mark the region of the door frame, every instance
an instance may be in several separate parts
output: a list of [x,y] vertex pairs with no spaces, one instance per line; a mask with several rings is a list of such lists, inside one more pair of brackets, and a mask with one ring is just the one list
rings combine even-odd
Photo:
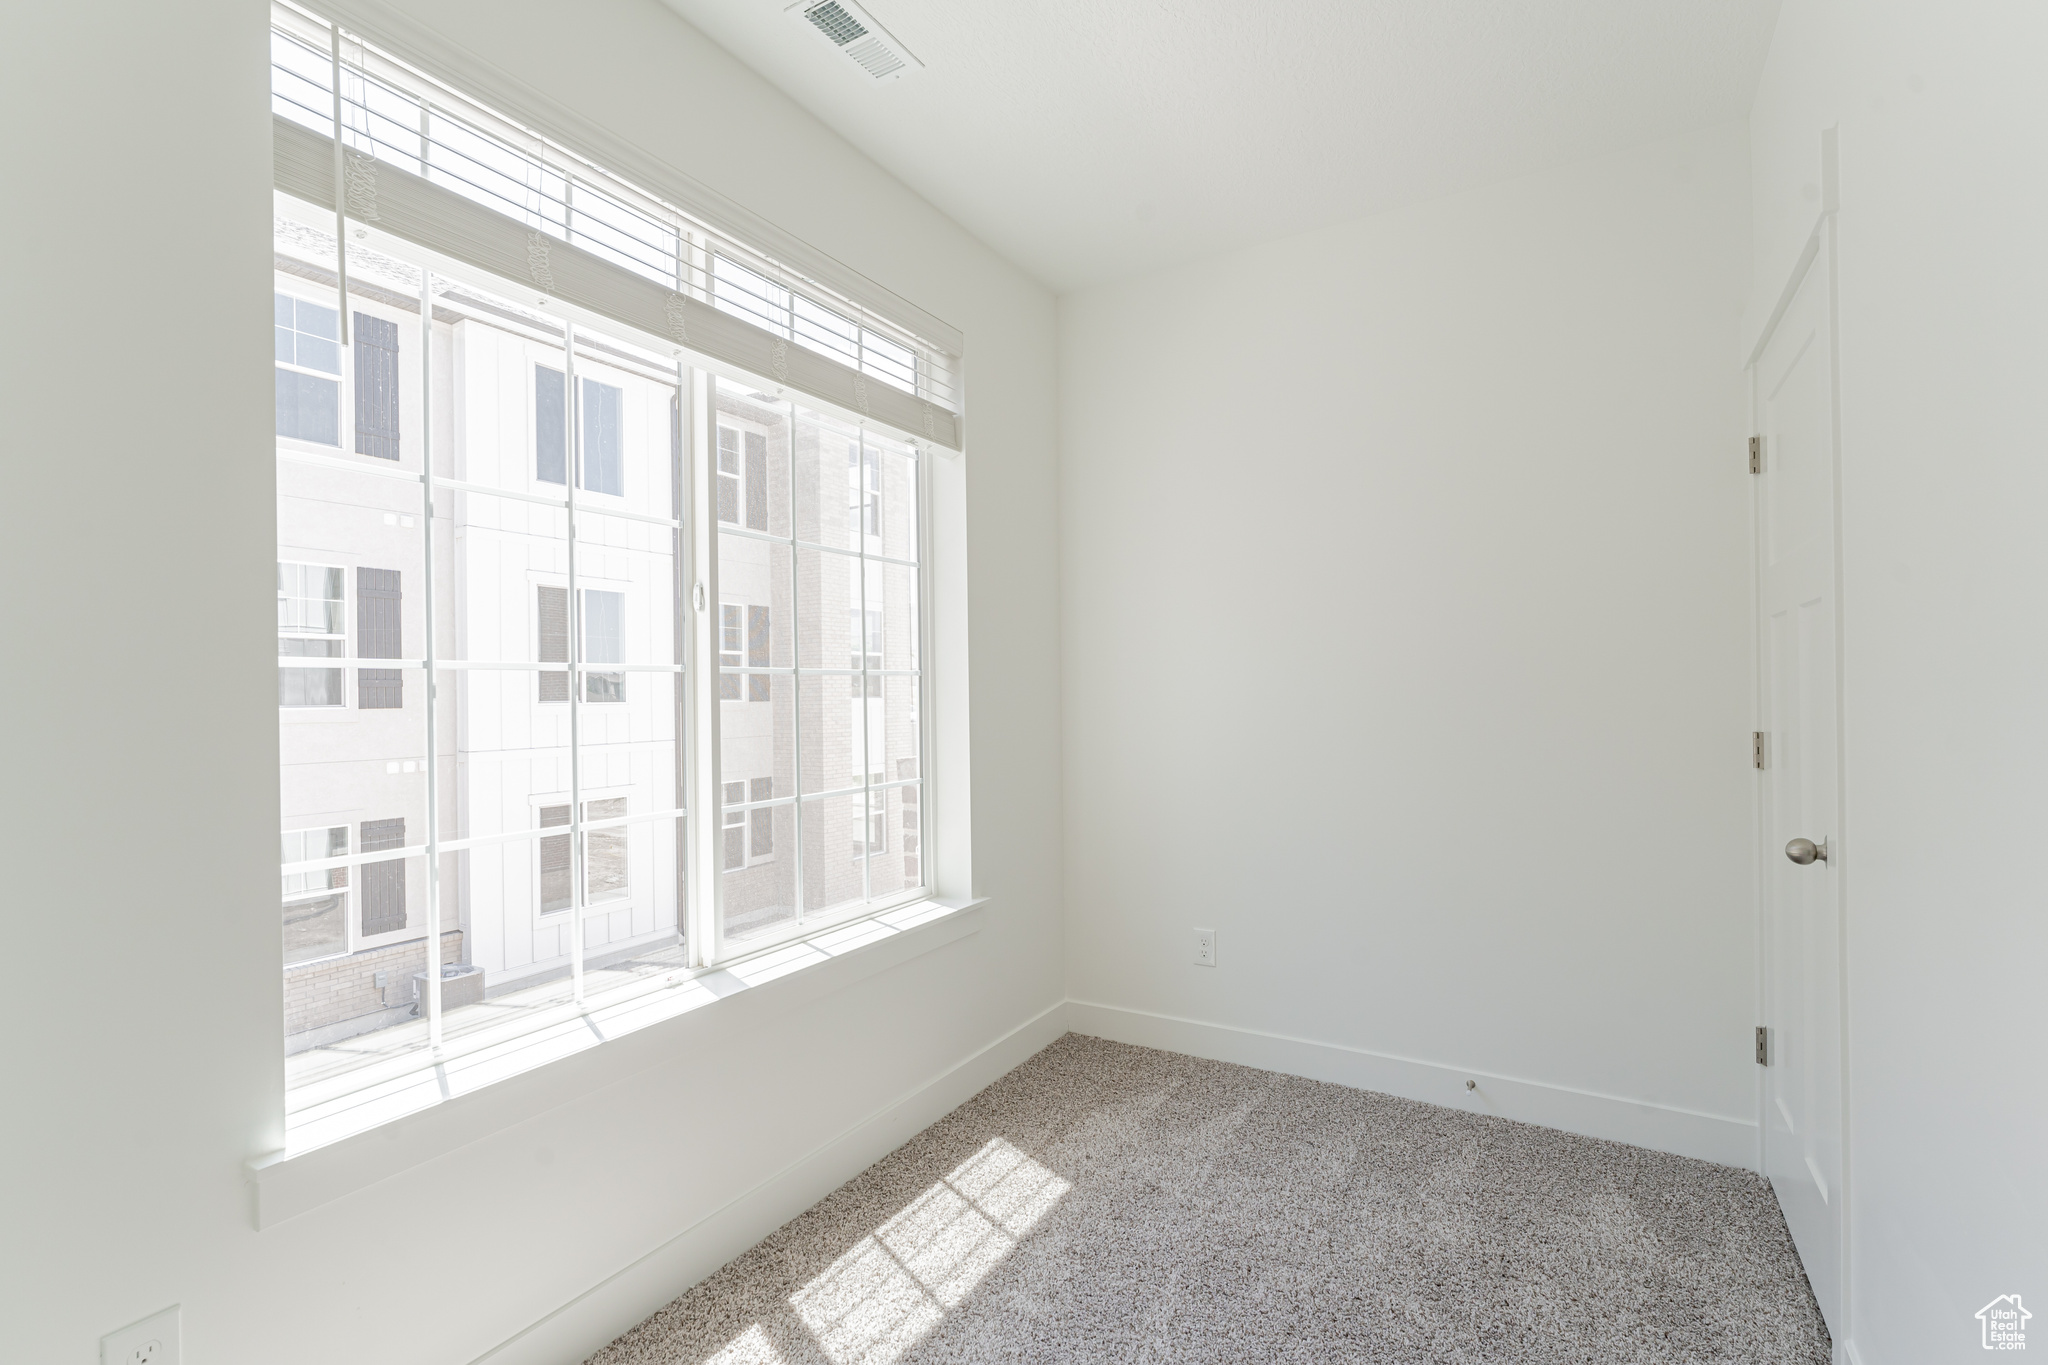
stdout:
[[[1838,879],[1837,950],[1841,1169],[1837,1230],[1840,1276],[1837,1310],[1841,1329],[1831,1350],[1835,1361],[1853,1360],[1852,1251],[1850,1232],[1853,1183],[1849,935],[1853,864],[1849,856],[1852,813],[1846,780],[1851,755],[1847,721],[1842,428],[1838,217],[1839,205],[1838,126],[1821,130],[1820,210],[1769,312],[1746,351],[1743,368],[1749,433],[1761,431],[1757,368],[1778,327],[1825,249],[1833,485],[1831,505],[1833,540],[1836,752],[1837,756],[1836,829],[1830,840],[1829,859]],[[1765,1013],[1769,934],[1766,919],[1766,861],[1773,853],[1764,824],[1764,772],[1756,771],[1752,788],[1753,860],[1754,1014],[1761,1021]],[[1765,552],[1762,486],[1751,478],[1751,592],[1753,672],[1752,728],[1762,727],[1765,704],[1761,555]],[[1765,1152],[1769,1075],[1760,1065],[1754,1078],[1755,1170],[1768,1182]]]

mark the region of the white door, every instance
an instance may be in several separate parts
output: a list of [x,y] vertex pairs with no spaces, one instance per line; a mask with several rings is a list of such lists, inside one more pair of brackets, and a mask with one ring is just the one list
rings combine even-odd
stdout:
[[1836,478],[1830,251],[1824,233],[1822,247],[1754,366],[1755,406],[1762,442],[1758,534],[1762,726],[1767,734],[1760,823],[1763,846],[1764,1025],[1768,1028],[1763,1114],[1765,1171],[1775,1190],[1824,1317],[1839,1339],[1842,1217],[1841,947],[1835,528]]

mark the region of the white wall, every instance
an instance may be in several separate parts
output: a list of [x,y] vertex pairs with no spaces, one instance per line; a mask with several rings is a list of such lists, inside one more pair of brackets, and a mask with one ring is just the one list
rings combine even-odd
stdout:
[[[283,1100],[276,863],[279,812],[273,654],[272,375],[265,334],[271,269],[266,7],[260,0],[194,0],[173,7],[36,4],[12,12],[1,80],[9,126],[39,131],[5,141],[5,356],[4,639],[0,710],[8,718],[4,898],[9,955],[0,1082],[0,1359],[54,1365],[95,1362],[100,1333],[181,1301],[188,1361],[465,1362],[1031,1017],[1061,996],[1052,300],[651,0],[415,0],[410,13],[963,329],[970,353],[969,602],[938,604],[972,632],[974,886],[994,899],[987,930],[771,1022],[687,1055],[262,1233],[252,1232],[241,1162],[278,1144]],[[806,1176],[821,1192],[873,1158],[841,1155]],[[163,266],[191,272],[205,287],[165,294]],[[588,1322],[552,1347],[560,1360],[591,1344]]]
[[[1060,312],[1068,989],[1109,1030],[1303,1069],[1392,1089],[1747,1163],[1754,1159],[1748,494],[1737,340],[1748,258],[1744,130],[1732,125],[1063,298]],[[1445,1070],[1345,1062],[1327,1049],[1254,1048],[1224,1031],[1148,1024],[1133,1010],[1431,1063]],[[1220,967],[1191,966],[1190,926],[1220,930]]]
[[2041,682],[2048,663],[2048,384],[2048,252],[2048,85],[2041,77],[2048,13],[2027,2],[1944,5],[1787,0],[1751,120],[1756,248],[1751,320],[1766,317],[1819,207],[1820,129],[1839,125],[1841,206],[1838,218],[1846,798],[1842,863],[1847,899],[1849,1172],[1848,1335],[1862,1365],[1974,1359],[1981,1351],[1976,1311],[1998,1294],[2023,1293],[2039,1336],[2048,1289],[2048,1177],[2040,1157],[2048,1113],[2048,1003],[2040,984],[2048,937],[2038,855],[2048,816],[2048,712]]

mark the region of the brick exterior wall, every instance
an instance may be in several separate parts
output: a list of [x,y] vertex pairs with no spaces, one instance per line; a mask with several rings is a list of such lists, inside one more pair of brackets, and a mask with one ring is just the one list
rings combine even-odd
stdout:
[[[425,940],[413,940],[290,968],[285,973],[285,1033],[296,1034],[413,1002],[413,974],[426,970]],[[460,930],[443,932],[440,957],[443,964],[462,961],[463,935]],[[380,992],[375,984],[375,973],[388,972],[388,987]]]

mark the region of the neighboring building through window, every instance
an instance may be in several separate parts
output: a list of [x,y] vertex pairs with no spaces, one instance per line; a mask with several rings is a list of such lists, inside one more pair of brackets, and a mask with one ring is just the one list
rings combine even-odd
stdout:
[[[283,878],[284,962],[289,965],[345,954],[348,874],[345,867],[286,873]],[[348,856],[349,848],[347,825],[283,832],[280,863],[287,865]]]
[[332,446],[339,446],[341,353],[339,339],[339,311],[280,292],[274,294],[274,340],[276,371],[276,427],[277,435]]
[[721,670],[718,681],[718,696],[725,701],[739,701],[742,696],[742,674],[723,670],[741,668],[744,662],[744,608],[741,604],[725,603],[721,605],[719,631],[719,664]]
[[[344,574],[340,567],[282,562],[277,565],[279,659],[338,658],[346,656]],[[345,705],[343,669],[281,664],[279,670],[279,706],[284,707],[337,707]]]

